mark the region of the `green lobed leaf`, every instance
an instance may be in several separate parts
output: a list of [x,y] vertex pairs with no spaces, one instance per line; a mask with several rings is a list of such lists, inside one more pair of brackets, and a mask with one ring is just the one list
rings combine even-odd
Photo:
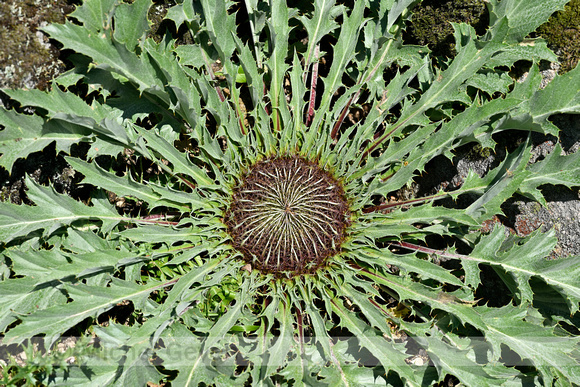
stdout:
[[319,375],[324,378],[320,384],[325,386],[332,385],[355,386],[385,386],[385,380],[382,375],[376,375],[371,367],[359,364],[349,350],[349,345],[356,345],[355,340],[346,340],[342,341],[338,341],[332,345],[332,355],[330,364],[322,368]]
[[176,28],[179,28],[183,23],[196,21],[199,19],[199,15],[196,15],[193,6],[193,1],[184,1],[184,2],[176,4],[168,9],[165,19],[174,21]]
[[538,187],[544,184],[559,185],[563,185],[570,188],[580,186],[580,153],[576,153],[565,156],[561,156],[562,150],[560,144],[556,144],[555,148],[545,159],[535,163],[528,168],[529,175],[523,180],[518,190],[518,192],[530,197],[546,206],[546,201]]
[[[194,358],[188,358],[188,366],[183,368],[183,360],[179,358],[180,374],[178,379],[184,386],[196,386],[208,376],[215,375],[215,372],[204,363],[207,352],[213,347],[219,344],[237,320],[246,302],[247,292],[247,282],[245,287],[242,291],[240,298],[236,300],[236,304],[229,309],[215,324],[209,331],[208,335],[201,345],[197,345],[197,339],[180,327],[175,330],[183,336],[180,343],[185,345],[188,352]],[[170,357],[169,362],[170,367],[174,362]],[[175,344],[173,343],[170,336],[169,345]]]
[[175,48],[172,41],[157,43],[148,38],[143,45],[144,50],[147,52],[162,71],[165,79],[163,79],[166,89],[168,95],[169,93],[170,100],[168,105],[169,109],[178,114],[186,123],[195,128],[201,119],[201,103],[199,91],[188,75],[186,71],[175,59]]
[[34,278],[29,277],[27,278],[8,279],[0,282],[0,291],[3,301],[0,305],[0,330],[4,332],[7,327],[22,316],[33,312],[39,309],[44,309],[51,306],[63,305],[67,301],[65,296],[59,287],[50,287],[43,291],[35,291],[38,281]]
[[84,0],[82,5],[77,7],[71,15],[72,16],[84,24],[86,28],[92,32],[98,32],[107,29],[111,27],[111,21],[112,17],[111,12],[119,1],[120,0]]
[[164,359],[164,366],[170,370],[178,370],[177,378],[172,382],[177,385],[186,387],[191,386],[198,386],[201,381],[214,380],[219,374],[207,359],[202,359],[203,363],[194,361],[199,355],[204,356],[202,349],[202,343],[194,334],[181,324],[173,324],[164,336],[164,347],[158,351],[158,355]]
[[[504,39],[512,41],[522,41],[529,33],[533,31],[548,19],[550,15],[564,6],[570,0],[529,0],[525,1],[515,0],[490,0],[490,23],[492,26],[490,30],[491,34],[498,34]],[[508,27],[499,28],[502,22],[506,23]]]
[[53,142],[56,144],[56,152],[64,151],[69,153],[71,145],[84,141],[90,141],[93,137],[90,131],[82,127],[58,120],[45,121],[40,117],[33,115],[27,115],[17,114],[13,111],[7,111],[0,107],[0,123],[4,128],[0,133],[0,165],[9,171],[11,171],[15,161],[21,158],[25,158],[32,153],[42,150]]
[[[497,167],[489,172],[485,177],[480,178],[472,171],[468,174],[463,185],[459,191],[470,191],[477,190],[482,195],[465,210],[467,214],[481,221],[491,218],[493,215],[502,213],[501,206],[505,201],[515,193],[522,182],[529,173],[524,170],[530,157],[530,147],[525,144],[519,147],[519,149],[507,155],[506,159]],[[476,187],[482,187],[482,190]]]
[[154,290],[168,286],[174,282],[162,283],[154,281],[144,285],[137,284],[132,281],[125,281],[113,278],[111,284],[107,287],[78,284],[71,285],[65,284],[63,286],[74,301],[63,305],[51,306],[45,309],[37,310],[30,314],[22,317],[23,323],[9,330],[5,336],[8,343],[21,343],[26,339],[42,333],[46,334],[45,342],[50,346],[63,332],[89,317],[95,317],[111,308],[121,301],[146,297]]
[[114,249],[103,250],[82,254],[69,254],[58,251],[54,250],[32,250],[28,251],[10,250],[7,255],[14,261],[13,270],[20,275],[35,278],[38,284],[41,284],[55,280],[70,280],[74,278],[80,278],[104,272],[112,273],[117,268],[122,266],[122,261],[128,261],[134,258],[145,260],[149,260],[149,258],[141,256],[136,256],[135,252],[121,251]]
[[147,143],[138,140],[135,145],[135,149],[145,156],[152,160],[158,160],[157,153],[173,164],[174,173],[181,173],[194,179],[200,185],[204,187],[213,187],[216,189],[214,182],[208,177],[206,172],[201,168],[194,164],[171,144],[157,133],[137,127],[135,127],[139,134]]
[[578,311],[580,299],[580,269],[577,264],[577,259],[573,257],[550,260],[546,258],[551,252],[555,246],[557,241],[553,231],[547,233],[535,232],[521,245],[517,244],[506,250],[503,245],[505,238],[503,229],[497,227],[488,235],[483,237],[469,256],[462,261],[467,264],[484,263],[500,266],[517,282],[519,299],[523,303],[532,301],[534,296],[529,281],[533,275],[543,279],[548,285],[552,286],[565,297],[568,303],[571,313]]
[[484,71],[474,75],[473,77],[466,81],[465,85],[473,87],[481,90],[491,95],[495,93],[507,93],[510,87],[514,81],[508,74],[488,71]]
[[235,18],[227,12],[227,8],[224,0],[216,0],[211,2],[208,0],[202,0],[201,3],[203,10],[207,31],[210,37],[212,44],[218,52],[221,59],[226,60],[230,57],[235,47],[235,43],[230,32],[235,30]]
[[556,76],[544,89],[538,91],[530,101],[530,108],[534,123],[538,123],[544,127],[552,127],[552,124],[547,120],[550,116],[557,113],[580,114],[580,67],[576,65],[576,68],[570,71],[565,74]]
[[341,325],[348,329],[358,340],[360,345],[368,349],[373,355],[377,357],[385,369],[393,369],[403,378],[412,383],[419,383],[415,379],[415,375],[410,367],[406,366],[405,359],[407,357],[402,348],[397,348],[393,343],[386,340],[373,329],[368,327],[364,322],[353,313],[345,309],[338,300],[332,300],[332,307],[334,312],[340,317]]
[[285,105],[285,97],[283,91],[283,77],[285,76],[288,66],[285,61],[288,49],[288,41],[287,37],[290,31],[288,24],[288,8],[280,1],[272,1],[271,5],[271,12],[272,14],[271,23],[269,27],[271,36],[272,54],[266,64],[270,70],[272,75],[270,94],[270,98],[272,102],[274,131],[280,131],[282,127],[280,120],[280,108]]
[[82,366],[76,366],[66,370],[56,370],[56,375],[52,375],[53,377],[54,384],[60,386],[83,387],[91,387],[96,385],[101,386],[109,386],[115,381],[117,374],[117,369],[106,367],[92,367],[84,365]]
[[290,306],[287,300],[281,300],[276,310],[275,317],[279,324],[279,333],[274,344],[269,349],[269,355],[266,361],[267,366],[266,373],[271,374],[275,373],[277,369],[284,367],[287,362],[286,358],[293,345],[293,338],[294,334],[293,321],[291,314]]
[[[102,352],[90,357],[85,360],[87,364],[93,364],[97,368],[101,370],[109,370],[114,371],[114,375],[111,385],[141,385],[149,383],[158,382],[163,376],[150,360],[153,354],[153,351],[146,338],[141,335],[141,330],[137,327],[118,324],[110,320],[106,326],[95,327],[95,335],[99,338],[99,342]],[[140,343],[128,343],[137,337],[140,337]]]
[[53,24],[42,29],[53,38],[58,40],[66,47],[88,56],[92,58],[95,65],[106,70],[111,71],[123,76],[136,84],[141,92],[150,89],[154,90],[162,87],[156,75],[156,71],[148,60],[144,56],[138,57],[128,50],[125,45],[111,40],[106,33],[92,33],[83,27],[68,22],[62,25],[57,25]]
[[133,51],[138,44],[140,39],[145,35],[149,28],[149,21],[147,17],[149,9],[152,4],[151,0],[137,0],[131,4],[123,3],[119,4],[115,9],[114,20],[115,26],[114,37],[117,41],[126,45],[129,50]]
[[382,267],[385,265],[391,265],[399,267],[405,271],[416,273],[421,277],[434,279],[443,283],[448,283],[457,286],[463,286],[463,283],[447,270],[426,260],[419,259],[413,255],[400,255],[392,253],[389,249],[363,248],[358,248],[350,253],[363,261],[372,265],[376,265]]
[[542,60],[553,62],[558,60],[557,56],[547,47],[547,42],[542,39],[525,39],[525,40],[516,45],[509,46],[489,59],[485,66],[492,68],[496,68],[500,66],[506,66],[511,67],[521,58],[527,58],[538,64]]
[[[559,132],[559,128],[549,121],[550,116],[560,113],[571,114],[576,114],[580,113],[580,89],[576,85],[580,83],[580,67],[578,67],[563,75],[558,75],[543,89],[535,91],[528,101],[506,118],[501,120],[496,130],[512,129],[538,131],[542,133],[548,133],[557,136]],[[534,72],[537,78],[537,69],[534,68]]]
[[406,277],[388,276],[383,276],[380,272],[366,269],[361,271],[361,274],[374,279],[378,283],[385,285],[397,293],[399,296],[400,301],[411,300],[422,302],[428,305],[432,308],[442,310],[449,313],[460,320],[462,324],[469,323],[474,327],[481,330],[485,330],[485,325],[478,313],[472,307],[474,302],[471,300],[465,300],[458,297],[428,286],[413,281]]
[[316,115],[312,124],[313,128],[319,128],[323,121],[325,116],[325,112],[329,109],[332,97],[342,84],[342,76],[348,64],[353,58],[355,54],[355,47],[357,40],[352,38],[358,36],[364,24],[363,11],[364,13],[364,2],[359,2],[356,2],[349,16],[343,15],[344,20],[338,40],[334,48],[332,65],[327,76],[323,78],[324,86],[324,92],[321,97],[321,101],[318,107],[319,114]]
[[73,93],[61,91],[59,87],[54,87],[50,92],[44,92],[36,89],[32,90],[6,90],[4,91],[9,97],[18,101],[23,106],[31,106],[41,108],[47,111],[49,118],[58,118],[65,120],[69,117],[74,117],[85,118],[84,123],[87,128],[91,128],[97,123],[110,116],[112,109],[95,101],[90,106],[81,98]]
[[66,195],[57,194],[53,188],[40,186],[30,178],[26,178],[26,184],[29,189],[27,195],[35,204],[35,206],[19,205],[4,203],[0,207],[0,239],[6,243],[18,237],[26,235],[37,230],[44,230],[44,235],[49,235],[61,227],[69,225],[76,221],[86,219],[99,220],[115,224],[125,219],[115,211],[114,206],[105,206],[96,201],[92,207],[79,202]]
[[505,345],[519,355],[523,361],[515,359],[514,363],[507,365],[523,365],[525,360],[529,361],[539,369],[546,383],[551,384],[552,380],[551,373],[555,370],[570,381],[577,380],[580,376],[580,368],[577,361],[571,353],[578,348],[578,337],[559,336],[555,333],[553,328],[531,323],[526,319],[528,312],[525,307],[516,308],[508,306],[500,308],[477,307],[478,312],[488,327],[484,332],[487,341],[492,345],[495,357],[499,357],[502,353],[501,346]]
[[446,375],[452,375],[458,378],[460,382],[467,386],[475,385],[480,386],[496,386],[501,385],[507,380],[504,378],[497,378],[489,374],[483,365],[476,362],[473,355],[470,350],[466,350],[460,349],[448,343],[441,333],[433,329],[428,338],[418,338],[419,343],[427,342],[427,351],[430,357],[438,371],[441,380]]
[[179,191],[174,191],[168,188],[160,186],[154,183],[144,184],[136,182],[129,173],[123,177],[119,177],[106,171],[94,163],[88,163],[72,157],[66,157],[67,162],[77,171],[81,173],[85,176],[84,182],[88,183],[115,193],[117,196],[132,197],[143,200],[149,204],[153,208],[160,206],[166,206],[187,211],[193,207],[190,204],[197,208],[201,208],[205,206],[200,203],[201,199],[196,199],[196,195],[192,193],[186,195]]
[[299,19],[304,26],[309,37],[308,42],[308,46],[305,57],[306,58],[305,65],[307,67],[314,61],[314,52],[316,47],[319,43],[321,38],[338,27],[338,25],[334,20],[341,10],[337,7],[335,7],[335,0],[316,0],[314,4],[314,13],[311,18],[304,16],[300,16]]

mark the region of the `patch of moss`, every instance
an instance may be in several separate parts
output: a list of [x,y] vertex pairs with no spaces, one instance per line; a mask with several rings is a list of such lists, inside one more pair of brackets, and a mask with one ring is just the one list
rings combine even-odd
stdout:
[[[428,46],[436,56],[451,58],[455,56],[454,47],[453,29],[450,22],[464,22],[473,26],[480,35],[484,33],[489,19],[484,0],[425,0],[414,8],[411,23],[408,24],[404,37],[406,43],[424,45]],[[574,68],[578,63],[580,56],[580,0],[571,0],[562,11],[557,12],[550,18],[548,22],[539,27],[537,31],[533,36],[541,37],[547,40],[551,47],[559,56],[561,64],[559,72],[564,73]]]
[[578,63],[580,56],[580,0],[573,0],[567,4],[563,10],[557,12],[551,16],[548,22],[539,27],[537,31],[537,35],[547,40],[551,47],[559,56],[561,64],[559,72],[564,73],[574,68]]
[[46,89],[50,80],[65,67],[58,59],[59,52],[57,48],[48,43],[46,36],[38,29],[52,22],[63,23],[66,15],[74,9],[73,0],[3,0],[0,4],[0,46],[0,87]]
[[495,153],[493,149],[488,147],[484,147],[479,144],[475,144],[470,150],[466,156],[468,160],[473,161],[475,161],[489,158],[489,157]]
[[489,21],[489,17],[484,0],[425,0],[416,6],[413,10],[412,18],[403,37],[406,43],[413,44],[426,45],[436,56],[452,58],[455,54],[453,32],[453,28],[450,22],[463,22],[472,25],[476,31],[480,35],[484,33]]

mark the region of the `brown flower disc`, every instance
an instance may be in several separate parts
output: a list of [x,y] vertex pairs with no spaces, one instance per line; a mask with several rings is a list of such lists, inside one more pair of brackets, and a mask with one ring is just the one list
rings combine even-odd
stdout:
[[297,274],[312,272],[321,266],[328,257],[337,253],[344,238],[347,224],[349,210],[342,186],[331,174],[323,170],[316,164],[297,157],[270,158],[256,163],[243,178],[240,185],[234,190],[233,198],[230,208],[226,213],[225,220],[235,248],[243,254],[245,260],[258,270],[269,273],[291,272]]

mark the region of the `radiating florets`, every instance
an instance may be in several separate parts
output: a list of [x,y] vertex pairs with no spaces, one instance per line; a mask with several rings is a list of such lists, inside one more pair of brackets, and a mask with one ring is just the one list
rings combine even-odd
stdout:
[[265,160],[255,164],[243,178],[240,186],[235,189],[231,206],[226,215],[226,223],[235,248],[242,252],[246,260],[258,270],[277,273],[287,271],[299,274],[312,271],[321,266],[327,258],[337,252],[344,237],[348,214],[348,207],[342,187],[329,173],[322,170],[316,164],[297,157],[286,157]]

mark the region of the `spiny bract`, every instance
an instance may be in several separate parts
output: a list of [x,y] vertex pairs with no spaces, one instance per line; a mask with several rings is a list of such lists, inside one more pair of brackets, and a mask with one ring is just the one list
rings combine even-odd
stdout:
[[[467,24],[454,24],[456,57],[451,61],[433,61],[425,47],[403,45],[400,31],[410,20],[413,0],[356,1],[351,5],[321,0],[291,8],[283,1],[184,0],[169,9],[163,24],[168,30],[159,38],[148,37],[150,0],[85,0],[66,23],[42,29],[69,51],[73,68],[55,79],[50,91],[3,90],[16,109],[0,108],[0,166],[11,172],[16,161],[51,146],[76,172],[74,180],[92,193],[78,200],[26,178],[28,205],[0,204],[0,327],[4,344],[25,345],[30,338],[51,349],[67,336],[79,336],[73,367],[61,362],[23,375],[8,366],[1,383],[26,379],[33,384],[145,385],[171,382],[174,386],[264,384],[291,385],[431,385],[444,381],[476,386],[546,384],[580,380],[577,337],[580,270],[577,258],[547,260],[557,241],[552,232],[535,232],[525,239],[507,236],[499,225],[486,235],[480,231],[482,223],[501,213],[501,205],[515,193],[546,203],[538,187],[544,184],[580,186],[580,153],[562,156],[559,146],[543,160],[529,166],[531,143],[525,140],[483,177],[471,172],[458,189],[398,202],[395,193],[419,175],[437,155],[453,158],[452,150],[472,142],[493,149],[499,132],[510,130],[559,134],[548,118],[554,113],[580,113],[580,68],[556,78],[542,90],[538,61],[557,59],[541,39],[523,40],[566,0],[489,0],[490,28],[481,37]],[[518,83],[506,70],[529,60],[526,79]],[[484,298],[488,286],[510,289],[505,301]],[[480,270],[497,274],[494,284],[481,283]],[[461,196],[462,209],[452,207],[452,200]]]

